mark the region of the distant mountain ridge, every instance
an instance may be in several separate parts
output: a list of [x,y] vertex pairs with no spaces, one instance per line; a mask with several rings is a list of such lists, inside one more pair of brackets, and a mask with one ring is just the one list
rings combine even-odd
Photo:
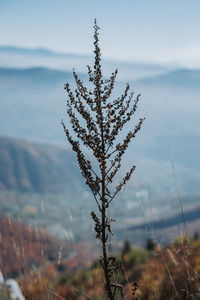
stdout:
[[59,75],[60,74],[71,74],[71,72],[65,72],[60,70],[56,70],[48,68],[42,67],[21,68],[6,68],[0,67],[0,76],[33,76],[42,75],[45,77],[46,77],[50,74],[56,75],[55,76],[55,77]]
[[[11,46],[0,46],[0,67],[21,68],[43,67],[62,70],[70,71],[74,68],[79,72],[83,73],[87,73],[87,65],[94,65],[93,52],[91,55],[74,53],[62,53],[53,51],[48,49],[40,48],[27,48]],[[130,62],[113,60],[103,58],[102,61],[103,73],[108,77],[117,67],[119,71],[118,78],[123,79],[130,79],[141,78],[153,75],[165,73],[168,70],[173,69],[170,67],[151,63],[135,62]]]
[[[73,79],[73,75],[72,72],[57,70],[42,67],[22,68],[21,69],[17,68],[1,68],[0,66],[0,79],[3,81],[1,82],[7,84],[9,79],[14,83],[15,80],[18,85],[19,88],[20,84],[20,79],[25,81],[27,83],[32,84],[43,85],[45,86],[50,84],[50,83],[55,85],[62,82],[64,88],[64,84],[68,79],[68,81]],[[78,75],[82,78],[86,77],[82,73]],[[26,89],[26,85],[24,85],[23,89]]]
[[[192,86],[200,83],[200,70],[186,69],[177,69],[164,74],[148,77],[138,80],[133,81],[135,86],[137,83],[146,84],[159,84],[183,86],[187,83],[187,87],[191,84]],[[66,79],[66,78],[71,80],[73,77],[72,71],[66,71],[53,69],[40,66],[41,67],[21,68],[12,68],[0,67],[0,76],[4,77],[5,76],[35,77],[42,77],[43,80],[52,79],[56,81]],[[88,76],[85,73],[79,74],[83,78]]]
[[181,86],[184,88],[186,84],[187,89],[188,88],[192,88],[195,86],[200,85],[200,70],[198,69],[179,69],[157,76],[153,76],[150,78],[145,78],[139,81],[141,82],[141,83],[150,85],[159,84],[167,85],[171,85],[179,87]]
[[79,57],[88,57],[88,55],[80,54],[69,53],[59,52],[54,51],[49,49],[43,48],[30,48],[24,47],[8,46],[0,45],[0,52],[15,53],[25,55],[23,54],[36,55],[43,55],[58,56],[62,56]]

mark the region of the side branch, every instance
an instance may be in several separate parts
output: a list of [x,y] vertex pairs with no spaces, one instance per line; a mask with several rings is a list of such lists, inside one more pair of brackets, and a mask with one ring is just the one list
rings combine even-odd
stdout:
[[102,97],[103,102],[105,105],[108,98],[109,98],[111,94],[113,89],[114,89],[114,85],[115,81],[118,71],[117,68],[111,75],[111,77],[107,80],[108,84],[104,86],[104,90],[103,88],[104,93]]
[[90,90],[88,93],[86,86],[85,88],[82,82],[78,77],[78,76],[74,70],[73,69],[73,73],[75,80],[78,90],[81,95],[81,96],[89,106],[93,112],[95,110],[94,103],[93,99],[89,96],[93,94],[92,93]]
[[63,121],[61,123],[64,129],[66,136],[68,140],[72,146],[72,150],[76,152],[78,162],[81,172],[82,176],[86,179],[86,183],[94,193],[95,195],[99,193],[100,187],[98,180],[94,180],[94,178],[93,178],[90,170],[91,168],[91,162],[88,160],[86,160],[81,150],[80,149],[79,143],[78,141],[74,141],[70,135],[68,130],[65,125]]
[[111,202],[115,197],[121,190],[124,185],[130,180],[131,176],[136,168],[137,167],[133,165],[131,169],[130,168],[129,172],[127,172],[125,176],[118,186],[116,186],[116,190],[113,195],[109,201],[109,205]]
[[[135,137],[137,133],[141,128],[142,124],[145,119],[146,118],[140,119],[139,118],[139,122],[135,127],[135,128],[133,132],[131,131],[128,133],[122,144],[117,144],[115,150],[108,154],[106,158],[110,158],[114,153],[118,152],[115,156],[113,160],[111,160],[111,165],[106,174],[108,182],[108,183],[113,181],[112,180],[119,170],[121,166],[121,160],[129,144],[134,137],[135,139]],[[117,167],[116,165],[117,163]],[[114,167],[114,171],[113,169]]]

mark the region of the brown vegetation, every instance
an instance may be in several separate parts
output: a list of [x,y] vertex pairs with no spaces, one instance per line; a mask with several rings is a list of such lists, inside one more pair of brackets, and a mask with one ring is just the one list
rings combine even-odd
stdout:
[[61,245],[63,245],[64,249],[63,253],[67,256],[72,249],[71,245],[50,236],[50,234],[41,229],[35,230],[30,226],[25,225],[15,220],[11,219],[7,217],[0,216],[0,268],[5,278],[12,277],[17,277],[26,273],[29,273],[32,268],[36,268],[41,267],[42,264],[47,261],[56,261],[58,257],[58,252]]
[[[124,286],[124,294],[127,300],[133,299],[133,294],[136,299],[147,300],[184,300],[189,299],[193,300],[200,299],[200,240],[184,241],[184,243],[181,238],[163,248],[159,246],[152,251],[140,248],[131,249],[121,257],[117,257],[118,262],[122,263],[123,267],[116,276],[115,280]],[[27,300],[47,300],[45,299],[58,300],[62,299],[84,300],[88,299],[97,300],[105,299],[104,282],[104,275],[100,265],[97,260],[91,267],[71,272],[66,269],[59,272],[53,264],[47,266],[43,271],[32,273],[31,277],[27,278],[22,281],[23,291]],[[119,293],[115,295],[116,299],[120,297]],[[66,265],[70,266],[69,261]]]

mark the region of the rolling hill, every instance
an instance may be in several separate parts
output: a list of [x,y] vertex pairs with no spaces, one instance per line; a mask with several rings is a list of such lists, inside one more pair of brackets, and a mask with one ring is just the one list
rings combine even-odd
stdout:
[[34,226],[35,227],[39,226],[48,229],[51,233],[67,238],[68,240],[79,239],[90,223],[90,219],[83,224],[82,228],[78,227],[79,222],[84,219],[86,214],[88,215],[90,210],[93,206],[93,202],[81,176],[79,169],[74,161],[77,161],[71,152],[54,146],[40,145],[26,142],[22,140],[0,137],[0,212],[16,219],[20,218],[23,222]]
[[28,143],[24,141],[0,137],[0,189],[2,190],[32,192],[44,193],[57,192],[68,192],[74,198],[74,194],[75,192],[80,195],[84,190],[83,185],[78,168],[74,166],[73,162],[75,158],[71,152],[66,150],[60,149],[55,147]]

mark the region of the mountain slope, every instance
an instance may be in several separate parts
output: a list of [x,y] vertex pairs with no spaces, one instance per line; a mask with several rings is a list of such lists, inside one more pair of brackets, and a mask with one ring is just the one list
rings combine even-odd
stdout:
[[84,220],[86,214],[88,216],[92,206],[94,204],[85,186],[84,181],[77,166],[74,162],[76,159],[72,152],[51,146],[40,145],[26,142],[21,140],[0,137],[0,212],[16,219],[20,218],[25,223],[35,226],[41,226],[47,229],[52,233],[66,238],[70,240],[79,239],[88,226],[90,219],[85,220],[81,227],[78,226],[80,220]]
[[73,164],[74,157],[70,151],[65,150],[54,147],[45,146],[28,143],[24,141],[0,137],[0,188],[6,190],[42,192],[53,192],[58,191],[62,192],[67,189],[72,191],[79,190],[79,187],[83,186],[81,183],[79,170]]

